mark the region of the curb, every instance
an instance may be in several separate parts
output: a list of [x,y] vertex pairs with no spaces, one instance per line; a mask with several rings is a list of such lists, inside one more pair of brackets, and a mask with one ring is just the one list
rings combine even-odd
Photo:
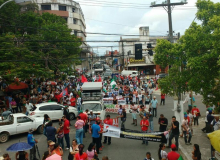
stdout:
[[184,160],[191,160],[192,158],[182,146],[179,142],[179,152],[181,156],[182,156]]

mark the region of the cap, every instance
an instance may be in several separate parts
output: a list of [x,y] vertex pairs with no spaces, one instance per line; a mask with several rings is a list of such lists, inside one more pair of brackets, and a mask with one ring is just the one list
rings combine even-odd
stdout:
[[197,107],[195,104],[194,107]]
[[93,112],[93,110],[90,110],[90,112]]
[[184,115],[187,115],[187,112],[184,112]]
[[155,96],[152,98],[156,98],[156,96]]
[[54,143],[53,141],[49,143],[50,147],[52,145],[55,145],[55,141]]
[[34,130],[31,128],[30,130],[29,128],[29,133],[33,133]]
[[82,109],[81,111],[80,109],[79,113],[83,113]]
[[65,106],[66,109],[68,106]]
[[171,149],[176,149],[176,145],[174,144],[172,144],[171,147]]

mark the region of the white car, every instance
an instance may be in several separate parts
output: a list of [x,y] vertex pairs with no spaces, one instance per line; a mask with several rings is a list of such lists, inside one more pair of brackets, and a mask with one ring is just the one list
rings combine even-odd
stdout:
[[[51,119],[52,120],[57,120],[62,118],[63,114],[64,106],[55,102],[49,102],[45,103],[41,103],[36,105],[36,109],[34,111],[30,111],[29,116],[32,117],[44,117],[44,114],[47,114]],[[69,106],[69,110],[70,120],[76,119],[74,118],[77,116],[78,112],[76,108],[74,107]]]
[[3,143],[8,141],[10,135],[14,135],[27,132],[31,129],[37,130],[39,133],[43,133],[43,126],[42,128],[43,121],[43,117],[35,118],[29,117],[24,114],[20,113],[15,113],[17,114],[11,114],[5,119],[1,121],[0,122],[0,142]]
[[98,101],[83,101],[82,106],[81,106],[83,111],[85,111],[87,108],[89,111],[92,110],[94,114],[102,120],[106,119],[105,118],[106,112],[105,110],[106,108],[103,103],[104,102]]

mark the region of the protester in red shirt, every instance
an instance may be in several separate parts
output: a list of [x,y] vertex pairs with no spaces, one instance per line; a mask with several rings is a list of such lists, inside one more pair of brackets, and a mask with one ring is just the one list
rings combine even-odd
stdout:
[[199,125],[198,120],[200,113],[200,112],[196,105],[195,104],[193,110],[192,108],[192,113],[194,120],[194,127],[197,122],[197,127]]
[[[105,121],[104,119],[104,123],[109,125],[113,125],[113,121],[110,117],[110,115],[107,115]],[[107,139],[108,139],[108,145],[112,144],[111,143],[111,137],[109,137],[105,136],[104,139],[104,144],[106,144],[107,143]]]
[[[149,122],[146,118],[146,116],[143,116],[143,118],[140,123],[141,128],[142,132],[147,133],[148,128],[149,126]],[[143,140],[142,144],[144,144],[148,145],[148,141],[147,140]]]
[[160,105],[162,105],[162,101],[164,106],[165,104],[165,94],[161,93],[161,101]]
[[76,100],[72,95],[70,101],[71,102],[71,106],[75,107],[76,103]]
[[172,144],[171,147],[172,151],[168,153],[167,157],[168,159],[169,160],[178,160],[180,156],[176,151],[175,153],[176,149],[176,145],[174,144]]
[[85,145],[81,144],[77,147],[79,148],[79,152],[75,154],[74,159],[75,160],[88,160],[88,157],[86,153],[84,151],[83,153],[84,146]]
[[67,146],[66,150],[68,150],[70,147],[70,140],[69,136],[70,128],[70,124],[69,119],[68,121],[66,117],[65,114],[62,118],[64,122],[64,128],[63,126],[64,135]]

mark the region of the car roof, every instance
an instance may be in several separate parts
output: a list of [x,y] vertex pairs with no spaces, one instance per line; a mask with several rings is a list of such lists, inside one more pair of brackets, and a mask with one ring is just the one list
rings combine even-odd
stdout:
[[21,113],[13,113],[15,114],[9,114],[14,116],[12,117],[14,117],[27,116],[25,114]]
[[[36,107],[44,106],[45,105],[58,104],[57,102],[46,102],[44,103],[36,104]],[[60,105],[60,104],[59,103],[59,105]]]

